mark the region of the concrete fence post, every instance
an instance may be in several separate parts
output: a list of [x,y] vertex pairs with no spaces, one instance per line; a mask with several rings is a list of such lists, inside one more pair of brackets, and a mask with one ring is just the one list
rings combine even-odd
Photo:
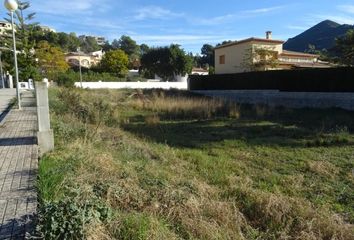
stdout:
[[8,85],[10,89],[14,88],[13,80],[13,76],[12,75],[8,75]]
[[37,140],[40,152],[40,156],[42,156],[46,153],[54,149],[54,135],[50,125],[49,105],[48,96],[48,88],[46,82],[36,82],[35,85],[37,108],[38,127]]

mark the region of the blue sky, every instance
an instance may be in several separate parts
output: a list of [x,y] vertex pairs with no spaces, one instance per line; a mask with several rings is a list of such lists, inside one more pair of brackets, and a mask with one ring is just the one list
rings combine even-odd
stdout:
[[[174,43],[180,44],[188,51],[196,53],[200,51],[201,46],[205,43],[215,44],[227,40],[236,40],[253,36],[258,37],[263,37],[266,30],[273,30],[273,38],[285,40],[298,34],[323,20],[328,19],[341,23],[354,24],[354,0],[299,0],[295,1],[273,0],[226,0],[222,1],[212,0],[107,0],[32,0],[32,11],[37,12],[36,21],[54,28],[58,31],[73,32],[79,34],[91,34],[104,36],[110,40],[117,38],[124,34],[130,36],[139,43],[146,43],[152,46],[168,45]],[[0,16],[5,16],[5,10],[2,6]]]

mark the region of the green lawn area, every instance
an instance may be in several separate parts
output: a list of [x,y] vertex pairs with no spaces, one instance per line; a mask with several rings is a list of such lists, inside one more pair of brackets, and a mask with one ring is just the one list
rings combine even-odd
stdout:
[[80,90],[52,89],[50,93],[51,119],[55,134],[56,150],[41,159],[38,186],[40,194],[40,208],[39,233],[48,238],[72,239],[354,239],[354,113],[335,109],[324,110],[304,109],[297,110],[262,106],[239,105],[177,91]]

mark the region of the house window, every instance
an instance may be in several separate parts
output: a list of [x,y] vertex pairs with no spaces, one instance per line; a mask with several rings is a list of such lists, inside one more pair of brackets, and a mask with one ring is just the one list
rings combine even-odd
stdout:
[[219,58],[219,64],[225,64],[225,55],[221,55]]

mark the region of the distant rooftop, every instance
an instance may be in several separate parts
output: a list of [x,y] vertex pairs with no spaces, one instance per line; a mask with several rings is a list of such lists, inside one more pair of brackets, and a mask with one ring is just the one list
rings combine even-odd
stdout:
[[284,50],[283,51],[281,54],[283,56],[292,56],[307,57],[318,57],[320,56],[316,54],[312,54],[299,52]]
[[194,68],[193,67],[192,72],[210,72],[208,70],[201,68]]
[[218,49],[227,47],[244,43],[249,42],[260,42],[264,43],[265,42],[267,43],[282,44],[285,42],[281,40],[277,40],[267,39],[259,38],[251,37],[253,38],[243,39],[245,40],[236,41],[229,43],[225,44],[215,47],[215,49]]

